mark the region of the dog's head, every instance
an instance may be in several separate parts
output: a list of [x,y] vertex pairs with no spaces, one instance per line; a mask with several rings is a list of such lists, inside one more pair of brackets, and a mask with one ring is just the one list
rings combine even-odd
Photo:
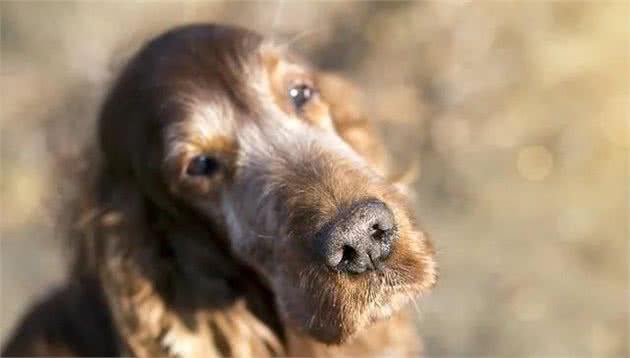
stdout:
[[385,318],[435,283],[436,271],[429,239],[414,223],[413,215],[400,191],[386,179],[378,140],[356,104],[352,87],[335,76],[318,72],[284,50],[266,41],[257,34],[239,28],[207,25],[178,28],[153,40],[132,60],[114,88],[103,110],[100,126],[101,146],[110,169],[132,178],[150,201],[163,211],[175,217],[190,213],[208,227],[208,236],[196,239],[198,246],[210,240],[225,240],[233,255],[257,271],[274,294],[281,317],[289,325],[323,342],[336,343],[345,341],[372,321]]

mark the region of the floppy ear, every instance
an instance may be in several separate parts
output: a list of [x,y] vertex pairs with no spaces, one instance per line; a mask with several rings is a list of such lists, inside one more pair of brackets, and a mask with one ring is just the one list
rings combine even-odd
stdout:
[[164,274],[164,262],[159,261],[158,240],[150,240],[145,213],[144,198],[137,190],[125,183],[111,178],[101,171],[100,175],[91,183],[83,183],[92,191],[83,206],[84,217],[79,217],[72,244],[75,256],[74,270],[77,275],[84,274],[96,275],[103,287],[116,329],[125,337],[125,344],[137,354],[163,355],[167,353],[149,339],[158,334],[165,318],[165,308],[163,300],[158,293],[161,282],[156,279]]
[[[65,233],[64,238],[71,261],[71,277],[84,277],[97,278],[104,291],[116,328],[126,340],[123,344],[134,350],[135,354],[145,354],[151,356],[164,356],[168,353],[149,339],[159,334],[167,317],[163,297],[158,293],[166,283],[161,278],[168,277],[170,268],[167,260],[160,259],[160,241],[151,234],[158,222],[147,216],[146,199],[138,188],[128,181],[112,175],[97,146],[88,146],[82,153],[64,167],[66,178],[62,191],[65,196],[60,204],[63,204],[59,220]],[[68,164],[78,162],[72,167]],[[131,352],[122,352],[124,356]],[[151,347],[145,350],[141,347]]]
[[354,149],[361,155],[382,175],[387,176],[388,172],[385,148],[378,132],[371,121],[364,113],[361,95],[356,86],[349,81],[336,74],[328,72],[322,72],[317,75],[317,84],[322,98],[329,106],[335,128],[340,136]]

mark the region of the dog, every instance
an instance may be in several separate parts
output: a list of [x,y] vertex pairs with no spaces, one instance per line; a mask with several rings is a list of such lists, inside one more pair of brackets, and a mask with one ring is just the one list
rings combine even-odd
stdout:
[[415,221],[403,189],[391,179],[382,142],[361,107],[355,87],[336,74],[319,71],[286,48],[244,28],[213,24],[200,24],[177,27],[149,41],[126,65],[102,106],[97,127],[96,149],[84,158],[89,169],[80,179],[83,191],[72,213],[73,226],[67,238],[73,254],[68,284],[41,301],[26,315],[4,349],[4,355],[184,357],[235,356],[233,357],[419,355],[422,348],[407,304],[433,287],[438,275],[431,242]]

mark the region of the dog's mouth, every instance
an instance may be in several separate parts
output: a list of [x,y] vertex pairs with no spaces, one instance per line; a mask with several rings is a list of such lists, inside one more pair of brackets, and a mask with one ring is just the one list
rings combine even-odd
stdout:
[[327,344],[339,344],[350,340],[375,321],[387,319],[430,289],[436,282],[436,271],[430,247],[422,245],[415,247],[399,247],[378,269],[368,270],[359,274],[330,269],[319,266],[312,266],[298,270],[287,270],[287,276],[279,282],[276,288],[281,290],[282,294],[278,297],[280,310],[286,320],[299,331]]

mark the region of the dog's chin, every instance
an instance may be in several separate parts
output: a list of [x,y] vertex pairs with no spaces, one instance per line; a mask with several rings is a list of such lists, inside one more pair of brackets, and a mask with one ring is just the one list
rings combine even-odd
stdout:
[[411,302],[414,296],[419,293],[414,290],[402,292],[398,290],[378,288],[384,294],[368,297],[362,292],[351,290],[336,289],[331,288],[316,292],[308,290],[303,290],[298,294],[294,294],[289,297],[299,298],[294,300],[286,301],[281,306],[281,312],[285,315],[285,319],[298,331],[320,342],[330,345],[337,345],[346,343],[369,327],[374,322],[388,319],[406,305]]
[[337,345],[345,343],[349,341],[360,332],[369,324],[370,320],[367,315],[359,313],[351,319],[346,318],[341,315],[337,317],[331,317],[327,314],[328,320],[317,316],[318,313],[314,313],[313,318],[306,321],[294,321],[298,331],[322,343],[330,345]]
[[317,327],[304,327],[304,333],[310,337],[322,343],[330,345],[339,345],[344,343],[348,341],[355,336],[359,329],[348,329],[349,327],[342,328],[338,326],[332,325],[322,325]]
[[[341,313],[336,317],[324,316],[328,319],[320,318],[316,316],[305,322],[303,321],[299,323],[301,327],[300,331],[316,340],[329,345],[337,345],[345,343],[351,340],[376,322],[388,319],[408,304],[410,303],[410,296],[406,295],[396,295],[389,304],[367,307],[361,312],[351,312]],[[314,315],[319,314],[315,312]]]

